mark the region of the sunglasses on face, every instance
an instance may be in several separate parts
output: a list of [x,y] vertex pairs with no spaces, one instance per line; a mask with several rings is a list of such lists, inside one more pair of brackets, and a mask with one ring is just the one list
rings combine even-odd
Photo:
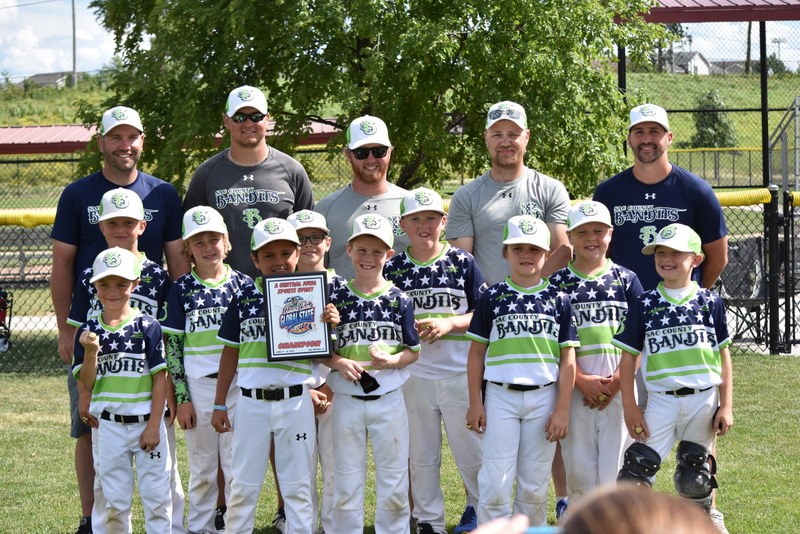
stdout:
[[314,245],[318,245],[325,239],[326,235],[320,234],[314,234],[316,235],[304,236],[298,236],[298,241],[299,239],[301,245],[304,245],[309,242]]
[[377,147],[365,148],[360,148],[352,149],[351,152],[357,160],[366,160],[371,152],[374,158],[380,159],[386,156],[389,147],[381,146]]
[[239,124],[243,123],[248,119],[255,123],[258,123],[265,119],[266,115],[260,112],[254,112],[248,115],[248,114],[237,112],[231,118],[232,121]]
[[504,116],[508,117],[512,119],[518,119],[522,117],[521,110],[508,108],[509,109],[496,109],[489,112],[489,120],[496,120]]

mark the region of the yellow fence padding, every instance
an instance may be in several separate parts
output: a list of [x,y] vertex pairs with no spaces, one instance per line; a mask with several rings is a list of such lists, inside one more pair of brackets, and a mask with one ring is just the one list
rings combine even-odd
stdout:
[[53,225],[56,213],[56,208],[38,208],[36,209],[0,209],[0,225],[7,226],[13,225],[27,227],[28,228],[45,225]]

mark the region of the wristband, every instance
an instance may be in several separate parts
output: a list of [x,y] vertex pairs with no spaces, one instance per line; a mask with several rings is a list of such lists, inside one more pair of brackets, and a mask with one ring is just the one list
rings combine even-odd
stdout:
[[215,404],[214,406],[213,404],[213,410],[218,411],[226,411],[228,410],[227,406],[223,405],[219,405]]

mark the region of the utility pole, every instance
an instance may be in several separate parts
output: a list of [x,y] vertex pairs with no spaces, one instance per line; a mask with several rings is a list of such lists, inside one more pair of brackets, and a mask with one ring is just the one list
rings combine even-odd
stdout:
[[786,43],[788,39],[784,38],[772,38],[771,41],[773,44],[777,44],[778,50],[778,52],[777,57],[780,62],[781,58],[781,44]]
[[76,27],[75,4],[75,0],[72,0],[72,52],[73,57],[72,74],[72,87],[76,89],[78,80],[77,76],[76,57]]

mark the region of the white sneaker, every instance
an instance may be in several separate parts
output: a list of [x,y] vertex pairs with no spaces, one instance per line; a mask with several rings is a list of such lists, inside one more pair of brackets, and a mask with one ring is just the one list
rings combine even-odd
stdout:
[[710,508],[709,512],[709,516],[712,522],[721,534],[729,534],[724,522],[724,517],[722,513],[718,509],[714,508]]

